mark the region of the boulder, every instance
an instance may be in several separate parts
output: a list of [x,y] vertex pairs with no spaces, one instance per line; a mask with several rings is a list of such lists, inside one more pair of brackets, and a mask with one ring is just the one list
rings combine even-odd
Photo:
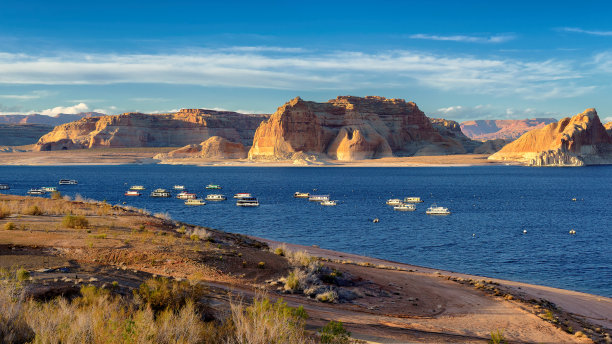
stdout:
[[612,164],[612,138],[606,133],[606,128],[602,125],[595,109],[588,109],[583,112],[570,118],[564,118],[558,122],[550,124],[542,128],[529,131],[518,139],[506,145],[499,151],[488,158],[492,160],[499,160],[514,161],[533,166],[578,166],[598,164]]

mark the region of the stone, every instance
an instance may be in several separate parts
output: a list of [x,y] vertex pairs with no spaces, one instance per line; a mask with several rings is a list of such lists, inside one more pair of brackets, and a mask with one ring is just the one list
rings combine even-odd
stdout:
[[462,153],[466,151],[460,143],[439,133],[421,110],[414,103],[399,99],[390,99],[374,96],[362,97],[341,96],[324,103],[305,101],[297,97],[278,108],[276,112],[257,129],[252,146],[248,154],[249,159],[282,160],[290,160],[297,152],[329,159],[354,160],[413,155],[431,146],[431,150],[439,154]]
[[612,137],[606,132],[606,128],[602,125],[595,109],[588,109],[583,112],[570,118],[563,118],[559,122],[550,124],[542,128],[532,130],[526,133],[516,140],[506,145],[499,151],[488,158],[492,160],[513,161],[532,166],[577,166],[612,163]]

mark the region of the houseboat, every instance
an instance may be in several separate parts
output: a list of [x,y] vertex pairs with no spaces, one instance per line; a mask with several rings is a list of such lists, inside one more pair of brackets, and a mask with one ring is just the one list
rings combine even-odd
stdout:
[[160,189],[156,189],[149,195],[152,197],[159,197],[166,198],[171,197],[171,193],[164,189],[158,188]]
[[253,197],[249,198],[246,198],[238,199],[236,203],[237,206],[246,207],[255,207],[259,206],[259,203],[257,199]]
[[185,189],[184,185],[175,185],[172,187],[176,190],[185,190]]
[[244,198],[250,198],[253,196],[249,193],[238,193],[234,195],[233,198],[239,199]]
[[426,214],[431,215],[449,215],[450,213],[451,212],[447,209],[449,208],[441,207],[440,207],[435,204],[432,205],[432,206],[427,209]]
[[59,182],[59,185],[77,185],[79,181],[66,179],[61,179]]
[[419,197],[406,197],[405,199],[404,197],[404,202],[407,203],[421,203],[424,201]]
[[0,190],[9,190],[10,188],[11,187],[7,184],[0,184]]
[[57,187],[41,187],[41,191],[42,190],[46,192],[53,192],[57,191]]
[[406,204],[402,203],[402,204],[394,206],[393,209],[396,211],[412,211],[416,210],[416,206],[413,204]]
[[309,198],[310,194],[309,193],[295,192],[293,197],[296,198]]
[[141,185],[134,185],[130,187],[130,190],[145,190],[145,187]]
[[215,184],[210,184],[206,186],[206,190],[207,189],[219,190],[223,188],[219,185]]
[[129,190],[124,193],[125,196],[141,196],[141,195],[138,191],[134,190]]
[[206,200],[209,201],[222,201],[226,200],[226,197],[224,195],[220,194],[210,194],[206,196]]
[[388,205],[395,206],[403,204],[404,203],[400,200],[402,199],[390,199],[386,201],[387,206]]
[[197,199],[193,198],[195,199],[188,199],[183,203],[186,205],[191,205],[195,206],[204,205],[207,203],[202,199]]
[[330,196],[328,195],[310,195],[308,199],[310,201],[316,202],[329,201]]
[[194,199],[196,198],[196,194],[194,193],[189,193],[185,191],[181,191],[177,196],[178,199]]
[[324,206],[334,206],[338,203],[334,200],[328,200],[320,202],[321,205]]
[[28,196],[29,195],[41,195],[45,194],[45,191],[41,189],[31,189],[27,191]]

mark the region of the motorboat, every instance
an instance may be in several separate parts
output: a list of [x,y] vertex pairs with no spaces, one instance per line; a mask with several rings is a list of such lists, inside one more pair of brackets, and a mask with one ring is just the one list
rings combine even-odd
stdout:
[[259,206],[259,203],[257,199],[253,197],[249,197],[251,198],[246,198],[238,199],[236,203],[237,206],[246,207],[255,207]]
[[330,196],[328,195],[310,195],[308,199],[309,201],[320,202],[325,201],[329,201]]
[[215,184],[210,184],[206,186],[206,189],[214,189],[219,190],[223,188],[219,185]]
[[125,196],[141,196],[141,195],[138,191],[134,190],[129,190],[124,193]]
[[194,193],[189,193],[185,191],[181,191],[177,196],[178,199],[194,199],[196,198],[196,194]]
[[390,199],[386,201],[386,204],[389,205],[394,206],[403,204],[403,203],[401,199]]
[[394,210],[397,211],[412,211],[416,210],[416,208],[415,204],[406,204],[402,203],[393,207]]
[[131,190],[145,190],[145,187],[141,185],[133,185],[135,186],[131,186],[130,189]]
[[0,184],[0,190],[9,190],[10,188],[11,187],[7,184]]
[[450,213],[451,212],[447,209],[449,208],[441,207],[440,207],[435,204],[432,205],[432,206],[427,209],[426,214],[431,215],[449,215]]
[[193,198],[195,199],[188,199],[183,203],[186,205],[204,205],[207,203],[202,199],[197,199]]
[[156,189],[149,195],[152,197],[159,197],[166,198],[171,197],[171,193],[164,189],[160,188]]
[[295,192],[293,197],[296,198],[309,198],[310,194],[309,193]]
[[41,191],[42,190],[46,192],[53,192],[57,191],[57,187],[41,187]]
[[77,185],[78,183],[78,181],[70,179],[62,179],[59,181],[59,185]]
[[421,203],[424,201],[419,197],[405,197],[404,200],[405,203]]
[[328,200],[320,202],[321,205],[324,206],[334,206],[338,203],[334,200]]
[[40,189],[31,189],[27,191],[28,196],[29,195],[42,195],[46,193],[44,190]]
[[175,185],[172,187],[176,190],[185,190],[185,186],[183,185]]
[[209,201],[222,201],[226,200],[226,196],[225,196],[221,194],[210,194],[206,196],[206,200]]
[[234,195],[233,198],[239,199],[244,198],[250,198],[253,196],[249,193],[238,193]]

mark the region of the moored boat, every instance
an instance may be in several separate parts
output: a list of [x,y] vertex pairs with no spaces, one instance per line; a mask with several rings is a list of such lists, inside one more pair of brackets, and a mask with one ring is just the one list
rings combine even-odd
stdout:
[[207,203],[202,199],[197,199],[193,198],[195,199],[188,199],[183,203],[186,205],[204,205]]
[[238,198],[236,199],[245,198],[250,198],[253,196],[249,193],[238,193],[234,195],[233,198]]
[[448,209],[448,208],[438,206],[435,204],[432,205],[432,206],[427,209],[426,214],[431,215],[449,215],[450,213],[450,211]]
[[400,205],[404,203],[400,200],[402,199],[390,199],[385,202],[387,203],[385,204],[394,206],[396,205]]
[[413,204],[406,204],[402,203],[393,207],[394,210],[397,211],[412,211],[416,210],[416,206]]
[[59,185],[77,185],[78,183],[78,181],[71,179],[62,179],[59,181]]
[[296,198],[309,198],[310,194],[309,193],[295,192],[293,197]]
[[257,199],[253,197],[249,197],[251,198],[246,198],[238,199],[236,203],[237,206],[246,207],[255,207],[259,206],[259,203]]
[[45,194],[45,191],[41,189],[31,189],[27,191],[27,194],[32,195],[41,195]]
[[424,201],[419,197],[405,197],[404,200],[405,203],[421,203]]
[[328,195],[310,195],[308,199],[309,201],[320,202],[325,201],[329,201],[330,196]]
[[185,189],[184,185],[175,185],[172,187],[176,190],[185,190]]
[[129,190],[124,193],[125,196],[141,196],[141,195],[138,191],[134,190]]
[[57,191],[57,187],[50,187],[46,186],[48,187],[41,187],[41,191],[42,190],[46,192],[53,192]]
[[130,190],[145,190],[145,187],[141,185],[134,185],[130,187]]
[[166,198],[171,197],[171,193],[164,189],[160,188],[159,189],[155,189],[150,195],[152,197],[161,197]]
[[321,205],[324,206],[334,206],[338,203],[334,200],[328,200],[320,202]]
[[10,188],[11,187],[7,184],[0,184],[0,190],[9,190]]
[[196,194],[194,193],[189,193],[185,191],[181,191],[177,196],[178,199],[194,199],[196,198]]
[[219,185],[215,184],[210,184],[206,186],[206,189],[214,189],[219,190],[223,188]]
[[226,200],[226,197],[224,195],[220,194],[210,194],[206,196],[206,200],[209,201],[222,201]]

